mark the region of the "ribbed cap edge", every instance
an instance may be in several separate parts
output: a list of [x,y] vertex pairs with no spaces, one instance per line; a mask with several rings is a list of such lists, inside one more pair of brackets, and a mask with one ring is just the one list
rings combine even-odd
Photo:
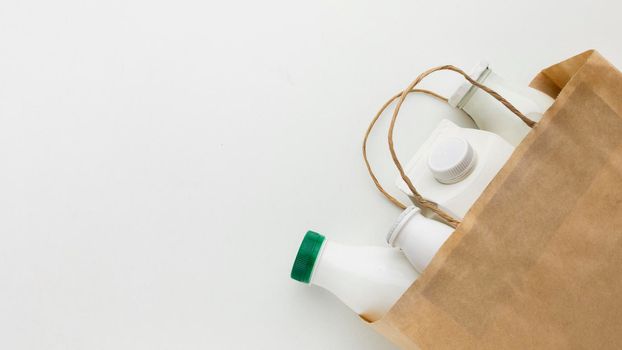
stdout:
[[290,274],[291,278],[300,282],[309,283],[316,261],[325,238],[324,236],[313,231],[307,231],[301,243]]

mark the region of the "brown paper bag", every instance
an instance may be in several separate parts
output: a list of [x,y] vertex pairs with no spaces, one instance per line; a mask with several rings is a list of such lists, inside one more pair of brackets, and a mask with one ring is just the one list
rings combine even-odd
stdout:
[[588,51],[544,70],[532,81],[532,86],[556,98],[555,103],[519,146],[421,276],[383,319],[372,324],[373,328],[404,349],[622,349],[622,74],[595,51]]

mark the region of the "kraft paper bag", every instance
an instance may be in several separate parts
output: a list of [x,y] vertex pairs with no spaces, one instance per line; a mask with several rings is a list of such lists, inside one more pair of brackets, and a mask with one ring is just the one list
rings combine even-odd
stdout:
[[544,70],[532,81],[532,86],[556,98],[555,102],[516,150],[424,272],[383,319],[372,324],[375,329],[404,349],[622,349],[622,74],[595,51],[588,51]]

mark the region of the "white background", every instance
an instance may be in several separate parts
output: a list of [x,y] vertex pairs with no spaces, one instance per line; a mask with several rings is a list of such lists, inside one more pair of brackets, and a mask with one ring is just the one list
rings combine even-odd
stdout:
[[[361,139],[368,122],[379,106],[427,67],[449,63],[468,69],[484,57],[499,74],[525,85],[541,68],[590,48],[597,48],[613,63],[622,67],[620,1],[483,1],[471,4],[463,0],[427,1],[156,1],[152,0],[62,1],[3,0],[0,4],[0,349],[393,349],[392,345],[376,334],[328,292],[292,281],[288,273],[304,231],[311,228],[344,243],[380,245],[399,210],[381,197],[367,176],[360,154]],[[444,106],[419,97],[410,99],[399,123],[398,150],[405,161],[440,118],[449,117],[467,127],[468,119]],[[394,177],[385,142],[386,122],[373,136],[371,157],[391,191]],[[429,85],[448,95],[460,80],[442,72]]]

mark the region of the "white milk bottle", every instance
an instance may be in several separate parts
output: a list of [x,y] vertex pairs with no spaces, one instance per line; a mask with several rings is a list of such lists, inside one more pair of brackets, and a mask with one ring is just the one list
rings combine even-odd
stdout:
[[308,230],[301,244],[291,271],[291,278],[301,282],[320,286],[331,292],[363,318],[371,322],[378,320],[389,310],[416,279],[418,275],[400,250],[395,248],[367,246],[347,246],[327,240],[322,235]]
[[453,228],[440,222],[426,217],[422,215],[420,209],[414,206],[411,206],[402,212],[389,232],[387,236],[387,243],[391,246],[400,248],[416,270],[420,273],[423,272],[442,245],[453,232]]
[[[468,82],[464,82],[449,99],[449,104],[466,112],[475,122],[478,128],[498,134],[512,145],[517,146],[531,129],[506,107],[487,93]],[[492,71],[487,62],[480,62],[469,74],[471,78],[495,91],[507,100],[523,114],[534,121],[539,121],[544,113],[555,100],[551,97],[535,89],[525,86],[514,84],[503,79]]]
[[[436,203],[443,209],[458,219],[462,219],[468,210],[481,194],[510,156],[515,148],[496,134],[478,129],[462,128],[447,120],[442,120],[406,166],[405,171],[416,189],[423,197]],[[398,188],[408,195],[413,196],[403,179],[398,176],[397,183]]]

